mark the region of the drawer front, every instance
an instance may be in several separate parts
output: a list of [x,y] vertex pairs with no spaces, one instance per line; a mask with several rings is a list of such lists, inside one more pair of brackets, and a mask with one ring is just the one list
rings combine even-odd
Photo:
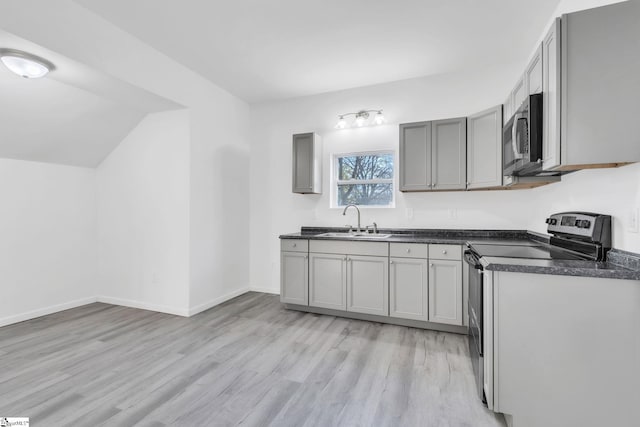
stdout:
[[429,244],[429,259],[452,260],[462,260],[462,245],[432,244]]
[[317,253],[340,254],[366,255],[373,256],[388,256],[389,252],[389,244],[384,242],[343,241],[311,240],[309,246],[310,252]]
[[281,251],[290,252],[308,252],[309,246],[309,241],[300,239],[281,239]]
[[412,243],[390,243],[390,256],[393,257],[416,258],[421,258],[426,259],[428,256],[428,244]]

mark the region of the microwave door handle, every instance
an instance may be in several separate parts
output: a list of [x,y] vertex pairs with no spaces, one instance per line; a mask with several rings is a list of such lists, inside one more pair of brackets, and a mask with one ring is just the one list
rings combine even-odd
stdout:
[[517,138],[517,130],[518,122],[522,116],[518,113],[516,113],[513,118],[512,137],[512,147],[514,154],[514,159],[522,159],[523,157],[522,153],[520,153],[518,149]]

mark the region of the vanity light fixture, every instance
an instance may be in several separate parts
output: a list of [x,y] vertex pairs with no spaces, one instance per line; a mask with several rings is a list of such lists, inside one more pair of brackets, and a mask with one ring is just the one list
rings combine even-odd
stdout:
[[22,77],[30,79],[44,77],[47,73],[55,68],[52,63],[44,59],[26,52],[13,49],[0,48],[0,60],[10,71]]
[[382,112],[384,110],[380,109],[381,110],[361,110],[357,112],[353,113],[347,113],[339,115],[339,120],[335,127],[337,129],[343,129],[347,127],[347,123],[344,117],[352,115],[356,117],[352,125],[353,126],[362,127],[366,125],[371,113],[377,113],[373,119],[373,124],[378,125],[384,124],[386,120]]

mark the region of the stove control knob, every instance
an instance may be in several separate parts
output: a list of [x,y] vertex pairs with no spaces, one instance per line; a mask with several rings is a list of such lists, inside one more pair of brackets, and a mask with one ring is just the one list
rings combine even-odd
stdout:
[[545,222],[548,224],[552,225],[556,225],[557,221],[555,218],[547,218]]
[[551,218],[547,218],[545,221],[545,223],[550,224],[551,220]]

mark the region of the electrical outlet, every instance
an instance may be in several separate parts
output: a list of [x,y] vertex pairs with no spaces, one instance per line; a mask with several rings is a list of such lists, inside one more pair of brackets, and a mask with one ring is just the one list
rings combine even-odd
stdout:
[[413,219],[414,215],[414,213],[413,208],[406,208],[405,210],[406,218],[409,219]]
[[640,232],[639,231],[639,213],[640,209],[636,207],[629,212],[628,228],[629,232],[636,233]]

